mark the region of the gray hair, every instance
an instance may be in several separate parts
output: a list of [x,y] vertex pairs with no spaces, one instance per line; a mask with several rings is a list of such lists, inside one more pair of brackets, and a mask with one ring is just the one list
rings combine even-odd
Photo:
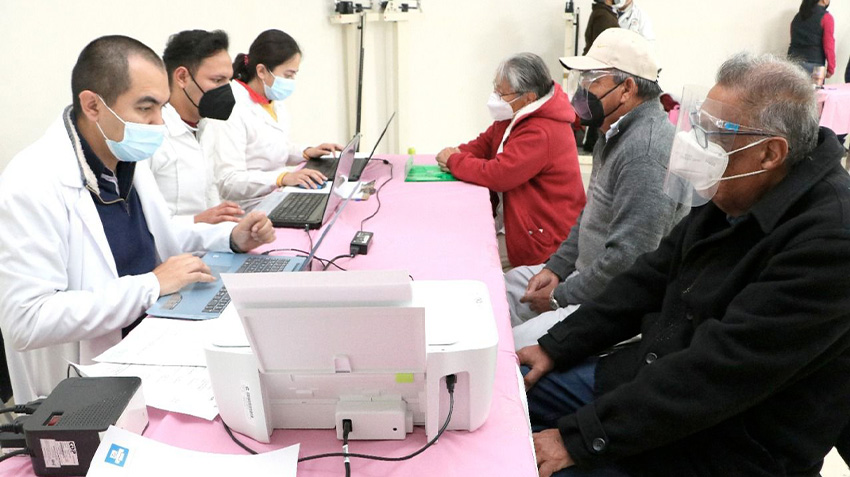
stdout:
[[497,83],[505,79],[515,93],[533,92],[540,98],[548,94],[552,87],[553,81],[549,70],[541,57],[532,53],[519,53],[503,61],[496,70],[495,79]]
[[637,88],[637,92],[636,96],[644,101],[657,99],[662,93],[660,86],[656,81],[651,81],[645,78],[622,71],[615,68],[613,76],[615,83],[621,83],[631,77],[636,84]]
[[786,59],[768,54],[756,55],[745,51],[735,55],[722,64],[717,74],[716,81],[718,85],[731,90],[737,93],[748,126],[762,128],[786,138],[789,146],[789,152],[786,160],[789,165],[795,164],[805,157],[816,147],[819,127],[819,120],[815,95],[810,78],[798,65]]

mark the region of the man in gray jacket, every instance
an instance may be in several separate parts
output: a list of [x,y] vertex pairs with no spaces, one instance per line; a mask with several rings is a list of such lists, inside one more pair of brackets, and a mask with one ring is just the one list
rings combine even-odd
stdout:
[[662,189],[675,130],[657,99],[661,92],[657,82],[658,69],[648,41],[639,34],[623,29],[610,29],[602,33],[586,56],[561,59],[561,63],[571,71],[571,81],[578,84],[571,103],[584,124],[600,128],[604,134],[595,144],[587,204],[567,238],[544,265],[514,268],[505,277],[516,349],[532,344],[552,326],[573,311],[577,305],[597,296],[614,276],[627,269],[639,255],[654,250],[660,241],[689,210],[666,196]]

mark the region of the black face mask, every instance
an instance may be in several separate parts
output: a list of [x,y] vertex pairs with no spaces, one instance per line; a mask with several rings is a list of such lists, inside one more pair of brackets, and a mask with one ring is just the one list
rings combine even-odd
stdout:
[[606,114],[601,99],[605,97],[622,84],[622,82],[613,87],[600,97],[598,97],[585,88],[578,88],[572,99],[571,103],[576,113],[581,120],[581,125],[597,128],[601,127],[606,117],[615,112],[620,106]]
[[222,120],[227,120],[229,117],[235,104],[235,101],[230,84],[226,84],[208,91],[204,92],[192,75],[192,80],[204,94],[200,99],[199,104],[195,104],[184,89],[184,93],[193,105],[197,107],[202,118],[206,118]]

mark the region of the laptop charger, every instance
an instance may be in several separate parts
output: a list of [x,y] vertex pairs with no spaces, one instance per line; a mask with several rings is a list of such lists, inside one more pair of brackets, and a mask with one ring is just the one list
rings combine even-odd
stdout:
[[367,254],[372,241],[373,236],[373,232],[362,231],[358,231],[355,235],[351,242],[350,247],[350,251],[351,255]]

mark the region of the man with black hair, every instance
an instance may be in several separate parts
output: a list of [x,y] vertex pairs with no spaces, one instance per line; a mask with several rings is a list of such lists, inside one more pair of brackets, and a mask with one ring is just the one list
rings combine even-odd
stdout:
[[47,394],[65,377],[68,362],[86,363],[121,340],[160,296],[177,291],[190,283],[215,281],[208,268],[193,252],[212,250],[246,251],[273,240],[275,231],[263,213],[248,214],[238,223],[183,225],[173,220],[149,170],[135,164],[150,157],[162,143],[165,132],[161,111],[170,94],[163,62],[148,46],[125,36],[105,36],[92,42],[82,50],[72,73],[73,102],[40,139],[13,158],[0,179],[0,299],[0,321],[16,402],[25,402]]
[[150,168],[164,197],[176,219],[189,223],[200,222],[215,224],[224,221],[236,222],[244,212],[235,202],[221,201],[213,177],[212,164],[208,164],[197,138],[199,123],[206,120],[225,120],[230,116],[235,100],[229,83],[233,73],[228,47],[228,36],[224,31],[186,30],[173,35],[169,38],[163,57],[170,87],[170,98],[162,113],[167,130],[164,142],[150,161]]

